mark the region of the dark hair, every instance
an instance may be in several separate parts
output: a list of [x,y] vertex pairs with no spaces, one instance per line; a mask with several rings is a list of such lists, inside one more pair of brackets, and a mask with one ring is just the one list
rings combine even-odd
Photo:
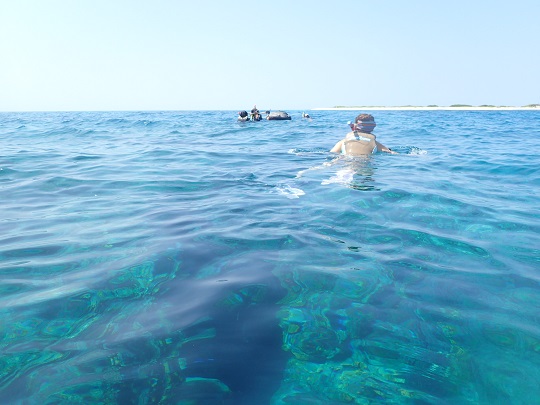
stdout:
[[355,122],[362,121],[375,121],[373,116],[370,114],[360,114],[356,117]]
[[239,116],[242,117],[247,117],[248,113],[244,110],[244,111],[239,112]]

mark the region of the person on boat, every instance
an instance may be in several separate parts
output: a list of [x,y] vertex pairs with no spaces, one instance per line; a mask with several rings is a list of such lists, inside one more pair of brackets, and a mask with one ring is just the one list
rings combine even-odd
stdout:
[[238,121],[244,121],[242,122],[249,121],[249,117],[247,111],[243,110],[245,111],[242,111],[238,112]]
[[260,114],[259,110],[258,110],[256,105],[255,104],[253,108],[251,111],[251,119],[254,121],[260,121],[262,118]]
[[397,153],[378,142],[372,132],[376,125],[374,118],[371,114],[359,114],[356,118],[354,123],[348,123],[352,130],[330,150],[330,152],[339,153],[350,156],[357,156],[368,155],[377,152],[385,152],[394,154]]

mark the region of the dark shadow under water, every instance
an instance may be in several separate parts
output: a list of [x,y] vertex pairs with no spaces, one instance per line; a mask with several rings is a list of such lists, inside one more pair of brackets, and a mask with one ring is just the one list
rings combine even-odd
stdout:
[[[289,355],[282,350],[283,335],[276,314],[279,308],[278,303],[285,293],[278,280],[266,267],[264,271],[251,269],[234,271],[232,278],[215,280],[204,280],[203,287],[193,288],[193,283],[185,279],[176,281],[162,301],[181,303],[195,300],[200,304],[196,309],[198,320],[170,334],[168,348],[160,347],[158,359],[150,341],[140,341],[130,348],[128,352],[149,353],[137,362],[151,368],[150,362],[157,362],[165,365],[148,372],[138,373],[140,378],[127,375],[116,387],[119,403],[139,403],[141,398],[146,398],[145,403],[191,403],[199,405],[222,404],[268,404],[279,387]],[[212,299],[196,297],[204,288],[211,289]],[[179,366],[178,359],[183,359],[184,364]]]

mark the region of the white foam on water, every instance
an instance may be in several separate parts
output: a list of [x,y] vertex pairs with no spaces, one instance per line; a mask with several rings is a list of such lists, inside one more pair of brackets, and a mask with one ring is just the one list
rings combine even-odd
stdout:
[[336,174],[328,179],[322,181],[321,183],[322,185],[326,185],[335,183],[340,184],[350,184],[353,180],[353,179],[355,172],[349,168],[345,168],[337,171]]
[[302,189],[294,187],[291,186],[287,184],[288,185],[281,185],[277,187],[278,193],[285,196],[290,199],[297,198],[298,198],[303,195],[305,195],[305,193]]
[[311,167],[310,168],[298,171],[297,175],[294,177],[299,178],[300,178],[306,173],[310,171],[320,170],[331,166],[331,163],[329,162],[325,162],[325,163]]

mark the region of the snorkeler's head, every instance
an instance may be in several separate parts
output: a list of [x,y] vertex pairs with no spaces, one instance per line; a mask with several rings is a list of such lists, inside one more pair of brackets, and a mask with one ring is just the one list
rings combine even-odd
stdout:
[[376,126],[376,124],[374,118],[371,114],[361,114],[356,117],[354,126],[353,130],[366,133],[371,133]]

